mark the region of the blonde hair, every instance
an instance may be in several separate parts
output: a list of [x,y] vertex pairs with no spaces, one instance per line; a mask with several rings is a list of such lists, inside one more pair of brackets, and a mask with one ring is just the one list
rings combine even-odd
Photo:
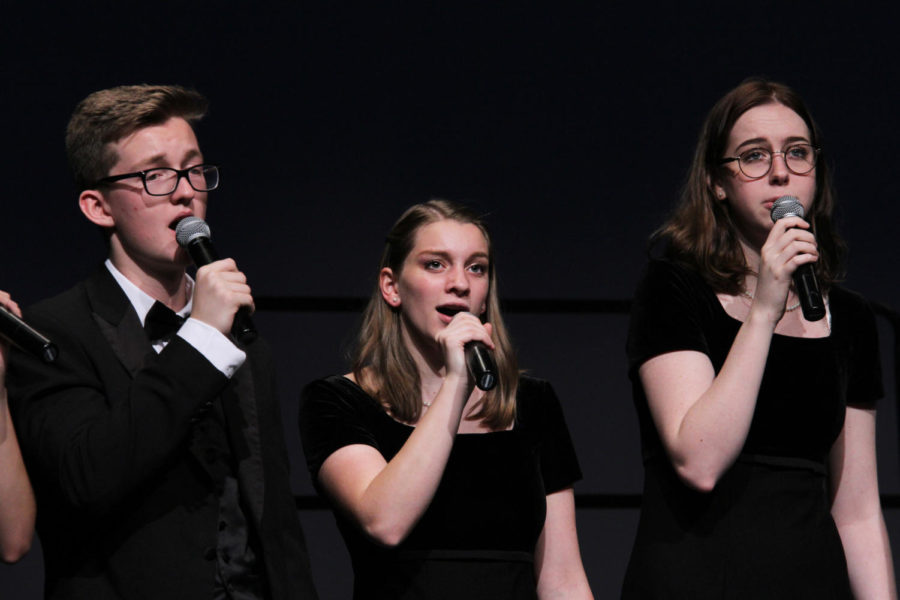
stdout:
[[[443,220],[451,220],[476,226],[483,234],[488,246],[489,266],[489,284],[484,321],[492,324],[492,339],[495,345],[494,356],[498,371],[498,385],[492,390],[485,393],[471,419],[478,419],[492,429],[506,429],[513,423],[515,416],[515,401],[519,373],[513,348],[500,312],[497,290],[497,277],[490,237],[481,218],[468,207],[445,200],[432,200],[410,207],[396,222],[387,237],[378,272],[387,267],[399,275],[405,260],[413,249],[417,232],[426,225]],[[401,336],[399,309],[387,305],[377,283],[365,310],[352,357],[352,370],[357,382],[367,393],[387,407],[392,415],[403,422],[414,423],[420,417],[422,404],[419,371]]]

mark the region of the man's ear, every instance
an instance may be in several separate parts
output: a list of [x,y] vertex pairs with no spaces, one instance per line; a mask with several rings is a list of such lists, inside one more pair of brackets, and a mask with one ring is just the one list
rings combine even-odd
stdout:
[[87,219],[93,223],[102,227],[109,228],[113,227],[115,223],[110,211],[108,202],[101,192],[95,189],[91,189],[82,191],[78,199],[80,209]]
[[384,267],[379,274],[379,286],[382,296],[389,306],[397,309],[402,303],[398,287],[398,280],[391,268]]

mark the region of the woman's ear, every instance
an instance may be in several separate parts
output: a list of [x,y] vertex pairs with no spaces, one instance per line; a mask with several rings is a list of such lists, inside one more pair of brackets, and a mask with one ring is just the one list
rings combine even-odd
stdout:
[[727,196],[724,188],[717,182],[713,182],[711,178],[707,176],[707,186],[712,190],[713,194],[717,200],[721,201],[725,200]]
[[384,267],[379,274],[379,287],[383,298],[387,304],[394,308],[398,308],[402,303],[398,287],[398,281],[393,272],[389,267]]
[[713,186],[715,195],[717,200],[724,201],[727,197],[725,192],[723,188],[717,184]]

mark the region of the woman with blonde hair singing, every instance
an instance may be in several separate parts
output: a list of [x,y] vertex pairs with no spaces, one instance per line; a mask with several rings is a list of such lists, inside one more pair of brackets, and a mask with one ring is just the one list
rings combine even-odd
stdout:
[[[490,239],[482,221],[466,207],[434,199],[406,210],[388,236],[374,291],[364,315],[351,373],[315,381],[304,390],[300,419],[301,434],[312,478],[318,490],[332,503],[354,565],[354,598],[591,598],[577,543],[572,485],[581,475],[559,403],[549,383],[519,375],[496,295],[496,273]],[[478,342],[493,351],[499,382],[490,392],[477,389],[466,367],[466,346]]]

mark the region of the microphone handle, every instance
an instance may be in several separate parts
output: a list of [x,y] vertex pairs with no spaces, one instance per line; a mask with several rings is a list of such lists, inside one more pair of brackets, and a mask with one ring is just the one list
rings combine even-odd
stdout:
[[208,238],[199,237],[187,244],[187,249],[193,261],[197,267],[207,265],[220,259],[214,247]]
[[800,266],[793,274],[793,279],[801,305],[802,312],[804,317],[807,321],[817,321],[823,318],[826,314],[826,309],[823,296],[820,290],[813,266],[807,263]]
[[4,307],[0,305],[0,335],[23,350],[28,352],[47,363],[51,363],[55,361],[58,355],[58,350],[55,344],[47,338]]
[[257,339],[258,333],[252,320],[250,314],[250,309],[246,306],[241,306],[236,313],[232,325],[232,335],[244,345],[248,345]]
[[484,391],[488,391],[494,388],[498,380],[497,373],[497,369],[491,352],[482,342],[471,342],[465,346],[465,353],[468,369],[475,382],[476,387]]
[[[237,340],[246,345],[251,343],[257,339],[258,333],[251,319],[249,306],[241,306],[235,314],[232,325],[231,333]],[[194,263],[200,267],[220,259],[208,237],[199,237],[187,245],[187,249]]]

